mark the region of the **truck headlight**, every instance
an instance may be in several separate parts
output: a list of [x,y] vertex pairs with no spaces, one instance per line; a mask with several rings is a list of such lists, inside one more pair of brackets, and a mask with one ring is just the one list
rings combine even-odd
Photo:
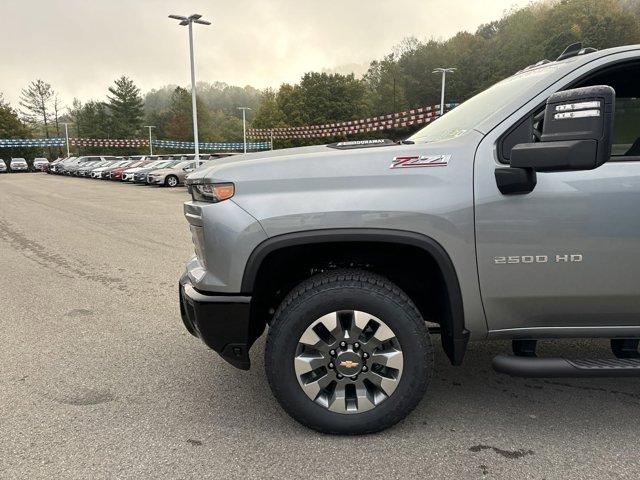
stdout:
[[228,199],[234,196],[235,191],[235,187],[233,183],[220,183],[218,184],[192,184],[190,190],[194,201],[212,202],[215,203]]

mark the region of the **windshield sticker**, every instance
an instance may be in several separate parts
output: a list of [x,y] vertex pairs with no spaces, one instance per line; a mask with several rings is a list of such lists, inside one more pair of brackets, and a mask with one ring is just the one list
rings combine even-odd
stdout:
[[396,156],[389,167],[390,169],[403,168],[432,167],[445,167],[448,165],[451,155],[426,155],[421,156]]

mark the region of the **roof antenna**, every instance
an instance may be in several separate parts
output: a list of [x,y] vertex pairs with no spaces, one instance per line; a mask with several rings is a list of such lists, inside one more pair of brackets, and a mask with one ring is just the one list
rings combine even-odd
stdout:
[[565,59],[571,57],[578,55],[582,49],[582,42],[578,42],[568,46],[556,60],[556,61],[560,61]]

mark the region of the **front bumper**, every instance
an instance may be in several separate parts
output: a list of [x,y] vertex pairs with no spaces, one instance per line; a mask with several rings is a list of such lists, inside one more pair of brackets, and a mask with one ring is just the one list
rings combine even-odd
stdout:
[[250,320],[251,296],[205,294],[198,291],[194,288],[186,274],[180,279],[179,286],[180,312],[185,326],[191,334],[201,339],[205,344],[218,353],[221,357],[232,365],[240,369],[246,370],[250,368],[249,350],[254,341],[262,332],[254,331],[253,325]]
[[150,184],[164,184],[165,178],[166,177],[155,177],[147,176],[147,183]]

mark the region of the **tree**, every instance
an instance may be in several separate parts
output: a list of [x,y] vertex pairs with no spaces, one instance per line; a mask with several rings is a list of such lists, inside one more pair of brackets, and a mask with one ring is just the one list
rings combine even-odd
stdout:
[[367,85],[369,101],[371,113],[376,114],[385,114],[397,112],[406,108],[406,102],[404,92],[404,88],[401,78],[402,73],[398,64],[395,60],[395,55],[391,54],[380,61],[373,61],[363,79]]
[[139,136],[144,117],[143,100],[141,96],[140,91],[135,85],[132,80],[125,76],[123,76],[114,81],[115,86],[109,87],[108,105],[112,119],[112,131],[114,136],[118,138],[134,138]]
[[51,85],[45,82],[40,79],[36,79],[30,83],[28,87],[22,90],[20,100],[20,106],[24,109],[20,111],[25,122],[30,124],[35,127],[43,126],[45,137],[49,139],[49,119],[51,102],[55,95]]
[[[28,127],[22,122],[17,113],[4,99],[0,92],[0,138],[30,138],[30,132]],[[33,155],[34,149],[24,148],[14,148],[12,147],[9,152],[9,156],[20,156],[27,157]]]
[[256,112],[251,125],[256,128],[274,128],[286,126],[283,114],[278,105],[275,91],[268,88],[263,92],[260,105]]
[[[172,95],[169,110],[169,119],[165,128],[165,131],[169,139],[184,141],[193,141],[192,104],[191,94],[187,89],[180,87],[176,87]],[[198,95],[197,100],[199,141],[205,141],[211,138],[212,128],[211,115],[208,109],[205,108],[199,96]]]
[[29,134],[28,129],[20,119],[18,115],[14,110],[4,99],[0,92],[0,138],[28,138]]

